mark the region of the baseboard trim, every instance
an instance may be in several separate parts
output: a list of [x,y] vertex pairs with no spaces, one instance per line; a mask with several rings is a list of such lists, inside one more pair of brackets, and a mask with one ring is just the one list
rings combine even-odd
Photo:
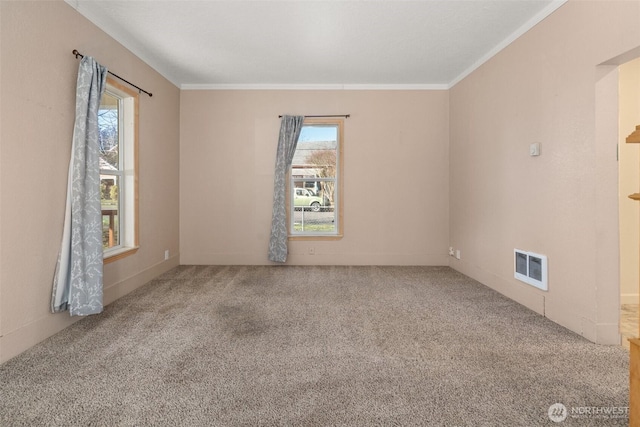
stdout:
[[640,303],[640,295],[637,293],[630,293],[624,294],[623,292],[620,297],[620,303],[624,305],[629,304],[636,304],[636,305]]
[[620,332],[620,328],[619,324],[601,324],[596,324],[596,343],[604,345],[622,345],[622,338]]
[[82,317],[73,317],[69,316],[68,312],[54,314],[50,313],[46,316],[0,337],[0,364],[5,362],[25,351],[51,336],[59,332],[74,323],[82,319]]
[[530,286],[514,280],[515,284],[498,276],[462,260],[458,260],[454,258],[450,258],[449,266],[455,270],[470,277],[488,287],[515,301],[541,315],[545,315],[545,297],[541,293],[544,291],[539,291]]
[[104,305],[107,305],[131,292],[155,278],[175,267],[179,265],[179,256],[176,255],[166,260],[152,266],[134,275],[112,284],[105,288],[103,297]]
[[[317,248],[314,255],[310,255],[307,248],[303,249],[291,247],[285,265],[310,265],[346,265],[350,266],[363,265],[387,265],[410,266],[448,266],[448,255],[444,254],[414,253],[360,253],[356,254],[336,253],[323,253]],[[267,258],[267,249],[262,254],[232,253],[189,253],[181,252],[180,265],[274,265]]]
[[579,313],[567,308],[572,305],[567,302],[562,303],[550,299],[545,296],[543,291],[539,291],[535,289],[528,289],[528,285],[524,285],[516,281],[512,282],[497,276],[465,261],[452,259],[449,264],[450,267],[472,278],[507,297],[544,316],[563,327],[574,332],[595,343],[605,345],[620,345],[619,325],[612,323],[597,323],[585,318]]
[[[81,317],[72,317],[66,312],[54,314],[50,313],[35,321],[23,326],[0,337],[0,364],[5,362],[25,351],[83,318]],[[132,276],[104,288],[103,303],[107,305],[127,294],[167,271],[179,265],[179,256],[175,256],[167,260],[156,264]]]

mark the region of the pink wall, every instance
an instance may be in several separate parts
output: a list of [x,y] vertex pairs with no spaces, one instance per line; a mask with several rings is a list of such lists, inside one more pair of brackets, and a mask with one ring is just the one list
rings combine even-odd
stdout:
[[[344,238],[337,241],[291,241],[288,264],[379,264],[442,265],[447,263],[448,231],[448,91],[235,91],[183,91],[181,99],[180,206],[181,225],[180,242],[181,262],[185,264],[266,264],[272,207],[274,165],[281,114],[350,114],[344,128]],[[315,255],[309,255],[309,247],[314,247]]]
[[[105,302],[110,302],[178,263],[178,224],[179,90],[62,1],[30,2],[2,2],[0,6],[0,79],[0,155],[0,363],[72,323],[67,313],[53,315],[48,312],[52,280],[61,238],[66,188],[75,106],[75,82],[79,63],[70,52],[74,49],[93,56],[102,64],[153,93],[153,98],[140,95],[139,141],[140,249],[137,254],[105,266]],[[165,248],[176,256],[164,262]]]
[[[598,66],[640,45],[640,3],[621,1],[570,1],[451,89],[450,190],[450,232],[452,246],[462,249],[462,260],[451,260],[450,265],[593,341],[610,343],[618,341],[617,321],[619,290],[618,265],[617,167],[616,154],[617,132],[617,75],[614,66]],[[549,258],[549,292],[543,292],[513,279],[513,248],[546,254]],[[541,157],[529,157],[528,150],[532,142],[542,143]]]

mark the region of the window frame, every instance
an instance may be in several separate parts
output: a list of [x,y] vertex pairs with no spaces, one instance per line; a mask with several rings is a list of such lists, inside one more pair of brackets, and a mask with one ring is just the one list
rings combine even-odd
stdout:
[[309,233],[299,234],[293,232],[294,203],[293,203],[295,187],[292,172],[293,163],[287,172],[287,197],[286,201],[287,213],[287,218],[288,240],[293,241],[301,241],[338,240],[343,238],[344,234],[344,218],[343,214],[344,198],[343,184],[344,178],[344,118],[328,118],[304,118],[303,127],[309,125],[324,125],[337,127],[337,139],[336,158],[337,164],[336,173],[335,198],[337,206],[337,212],[334,210],[336,225],[336,229],[335,233]]
[[121,181],[118,188],[119,208],[119,215],[118,222],[120,245],[103,250],[103,263],[107,264],[134,254],[139,250],[139,227],[138,206],[139,202],[138,185],[138,130],[139,116],[138,112],[139,100],[139,93],[117,81],[109,76],[106,81],[107,87],[104,91],[120,100],[122,115],[119,119],[119,148],[120,168],[117,173],[106,171],[105,175],[118,175]]

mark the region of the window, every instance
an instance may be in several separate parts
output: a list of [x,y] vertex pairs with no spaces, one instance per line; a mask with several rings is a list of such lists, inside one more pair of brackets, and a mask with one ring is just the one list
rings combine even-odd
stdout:
[[100,172],[104,259],[107,263],[134,253],[138,246],[137,223],[137,119],[138,94],[126,87],[121,85],[109,78],[107,82],[107,87],[102,97],[98,115],[100,155]]
[[342,152],[343,144],[342,135],[343,119],[306,119],[300,134],[289,175],[290,201],[289,199],[290,227],[289,234],[291,239],[300,238],[342,238],[342,175],[343,159]]

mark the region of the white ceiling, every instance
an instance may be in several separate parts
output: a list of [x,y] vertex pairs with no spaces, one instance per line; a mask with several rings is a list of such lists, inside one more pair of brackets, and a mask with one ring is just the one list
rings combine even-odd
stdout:
[[567,0],[434,0],[412,1],[393,0],[375,1],[289,0],[285,1],[209,0],[132,1],[128,0],[66,0],[69,4],[180,88],[187,89],[242,88],[402,88],[447,89],[562,5]]

